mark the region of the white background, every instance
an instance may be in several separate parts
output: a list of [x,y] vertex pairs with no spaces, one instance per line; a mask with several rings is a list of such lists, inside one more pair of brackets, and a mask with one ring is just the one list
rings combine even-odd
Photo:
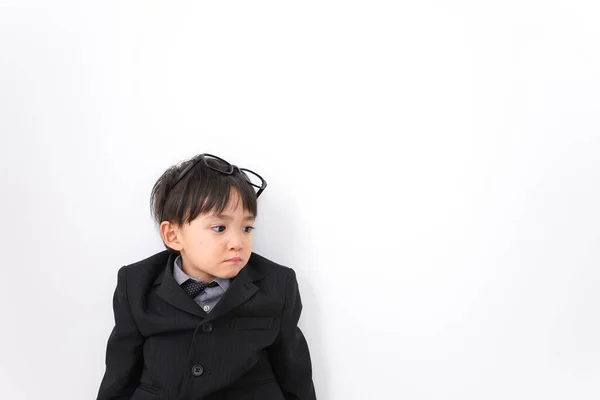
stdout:
[[2,251],[0,361],[2,399],[94,399],[104,370],[105,344],[113,324],[112,297],[118,268],[164,249],[149,214],[150,187],[168,166],[201,152],[209,152],[261,173],[270,185],[260,199],[254,251],[297,270],[304,306],[301,325],[311,348],[319,400],[405,399],[415,400],[600,399],[599,239],[600,205],[600,8],[595,1],[246,1],[1,1],[0,15],[0,95]]

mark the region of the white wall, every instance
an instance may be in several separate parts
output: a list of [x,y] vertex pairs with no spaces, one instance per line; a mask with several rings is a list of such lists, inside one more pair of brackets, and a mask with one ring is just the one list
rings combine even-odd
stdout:
[[596,1],[378,1],[300,2],[104,1],[0,1],[0,95],[2,248],[0,378],[3,399],[94,399],[104,370],[104,347],[113,322],[111,299],[118,267],[163,250],[147,207],[151,185],[167,166],[200,152],[210,152],[260,172],[270,184],[261,199],[254,251],[296,269],[305,306],[301,324],[312,350],[317,397],[324,400],[403,399],[419,400],[596,399],[600,397],[599,243],[600,165],[600,9]]

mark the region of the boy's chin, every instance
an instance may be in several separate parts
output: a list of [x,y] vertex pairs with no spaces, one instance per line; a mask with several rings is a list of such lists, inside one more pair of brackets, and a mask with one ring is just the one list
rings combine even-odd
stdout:
[[230,279],[236,277],[239,273],[243,267],[238,267],[234,268],[228,268],[227,270],[223,271],[218,271],[220,272],[217,277],[223,279]]

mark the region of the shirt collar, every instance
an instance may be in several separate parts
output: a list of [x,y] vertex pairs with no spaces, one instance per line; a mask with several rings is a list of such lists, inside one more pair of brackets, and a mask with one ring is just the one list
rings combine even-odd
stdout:
[[[192,279],[196,281],[202,281],[194,277],[188,275],[182,270],[181,259],[180,255],[174,260],[173,275],[177,283],[180,285],[189,279]],[[227,290],[230,284],[230,279],[215,278],[214,281],[225,291]]]

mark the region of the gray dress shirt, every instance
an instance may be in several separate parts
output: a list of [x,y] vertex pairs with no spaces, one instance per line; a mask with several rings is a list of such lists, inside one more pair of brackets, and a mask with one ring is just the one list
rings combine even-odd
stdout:
[[[230,283],[230,279],[215,278],[215,282],[219,285],[207,288],[204,291],[194,298],[195,302],[202,307],[205,312],[209,313],[214,307],[229,287]],[[189,279],[192,279],[198,282],[202,281],[183,272],[181,264],[181,256],[178,256],[175,260],[173,270],[173,275],[176,282],[180,285]]]

